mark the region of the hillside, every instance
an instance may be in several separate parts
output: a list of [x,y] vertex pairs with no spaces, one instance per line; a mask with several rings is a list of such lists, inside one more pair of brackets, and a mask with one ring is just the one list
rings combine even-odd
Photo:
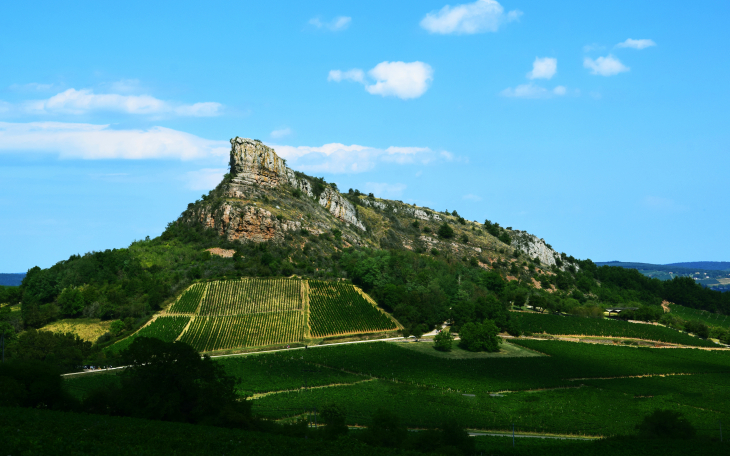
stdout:
[[170,223],[160,237],[133,242],[129,247],[71,256],[48,269],[32,268],[7,303],[21,301],[21,312],[0,312],[0,323],[8,322],[16,333],[64,319],[113,320],[110,330],[99,339],[97,346],[104,348],[138,331],[196,282],[233,281],[246,278],[297,277],[356,285],[399,322],[405,334],[427,332],[449,320],[455,329],[471,321],[494,320],[501,331],[521,332],[505,309],[526,304],[546,311],[591,315],[603,306],[650,307],[641,317],[657,319],[663,301],[712,312],[730,313],[730,296],[702,288],[691,279],[682,276],[665,282],[647,278],[635,270],[593,264],[556,251],[537,236],[487,220],[482,223],[464,219],[455,211],[448,213],[364,194],[353,188],[341,193],[336,184],[291,170],[275,151],[258,141],[236,137],[231,140],[230,171],[214,189],[188,205],[178,219]]
[[[672,280],[676,277],[687,277],[691,278],[701,285],[714,290],[721,291],[726,291],[730,290],[730,271],[724,267],[730,263],[724,262],[700,262],[678,263],[665,265],[642,263],[613,261],[611,262],[600,262],[595,264],[599,266],[608,266],[628,268],[637,270],[644,275],[650,278],[656,278],[663,281]],[[707,266],[703,269],[701,266]]]

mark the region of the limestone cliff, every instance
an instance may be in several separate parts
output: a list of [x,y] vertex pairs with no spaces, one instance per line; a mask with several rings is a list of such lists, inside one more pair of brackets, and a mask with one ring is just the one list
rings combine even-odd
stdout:
[[561,256],[547,244],[544,239],[539,238],[536,236],[523,231],[516,230],[509,233],[512,239],[512,246],[521,250],[527,254],[530,258],[538,258],[542,264],[552,266],[556,264],[556,259]]

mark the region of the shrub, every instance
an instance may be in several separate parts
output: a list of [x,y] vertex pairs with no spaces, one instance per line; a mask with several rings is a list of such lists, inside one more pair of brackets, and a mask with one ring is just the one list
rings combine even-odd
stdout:
[[469,351],[477,352],[480,351],[494,352],[499,351],[499,346],[503,340],[498,336],[499,330],[496,324],[492,321],[487,319],[482,323],[478,323],[470,322],[463,325],[459,334],[460,338],[459,346]]
[[453,337],[450,333],[450,331],[442,330],[434,338],[434,348],[437,350],[447,352],[452,350]]
[[447,239],[455,237],[454,236],[454,232],[452,228],[445,222],[439,227],[437,234],[441,238]]
[[695,429],[682,413],[671,410],[656,410],[649,415],[639,424],[636,427],[641,437],[646,438],[681,439],[688,439],[694,437],[696,433]]

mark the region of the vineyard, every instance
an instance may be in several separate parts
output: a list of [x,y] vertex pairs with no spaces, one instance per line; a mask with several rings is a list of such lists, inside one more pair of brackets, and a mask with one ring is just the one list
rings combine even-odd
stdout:
[[693,320],[700,321],[709,326],[719,326],[730,330],[730,316],[713,313],[703,310],[694,309],[674,304],[668,304],[671,310],[670,314],[673,316],[677,316],[685,320]]
[[301,281],[294,279],[245,279],[240,281],[220,281],[210,283],[208,290],[201,306],[200,315],[237,315],[254,313],[301,309]]
[[185,291],[173,305],[170,309],[170,313],[194,313],[197,309],[206,287],[206,284],[197,283],[193,285]]
[[144,327],[133,335],[124,339],[110,347],[111,350],[116,351],[122,350],[129,346],[134,339],[138,337],[148,337],[157,338],[167,342],[172,342],[178,337],[190,320],[190,317],[184,316],[160,316],[147,326]]
[[[135,337],[142,336],[154,337],[172,341],[178,338],[201,351],[223,350],[303,342],[309,337],[307,327],[311,328],[311,337],[321,337],[374,332],[398,329],[397,323],[368,300],[352,285],[338,282],[304,281],[297,279],[250,279],[217,281],[195,284],[188,288],[169,309],[168,314],[189,314],[189,316],[168,316],[160,317],[137,334],[113,345],[111,349],[116,351],[127,347]],[[194,319],[181,335],[190,318]],[[305,302],[309,303],[309,313],[305,307]]]
[[562,335],[573,335],[633,338],[692,346],[709,347],[718,347],[712,341],[700,339],[672,329],[656,325],[632,323],[624,321],[553,315],[546,315],[526,313],[514,313],[510,315],[519,323],[521,329],[526,332]]
[[313,336],[317,337],[353,333],[393,330],[397,329],[397,325],[385,314],[381,312],[370,303],[350,285],[339,283],[333,283],[314,281],[309,281],[310,325]]
[[241,347],[258,346],[296,342],[302,340],[304,328],[302,312],[296,311],[273,312],[232,316],[198,317],[191,323],[190,327],[180,340],[189,344],[200,351],[208,351]]

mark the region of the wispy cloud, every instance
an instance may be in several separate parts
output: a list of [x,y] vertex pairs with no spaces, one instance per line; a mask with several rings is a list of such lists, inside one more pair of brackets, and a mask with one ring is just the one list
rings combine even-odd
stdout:
[[27,152],[56,153],[62,158],[91,159],[178,159],[183,160],[213,158],[224,161],[231,147],[227,141],[209,140],[184,132],[162,127],[153,127],[146,130],[115,130],[106,125],[75,123],[49,122],[14,123],[0,122],[0,152]]
[[352,69],[347,71],[331,70],[328,75],[328,81],[340,82],[349,81],[361,83],[369,93],[384,96],[393,96],[403,99],[418,98],[427,91],[433,78],[433,70],[431,66],[423,62],[418,61],[412,62],[390,62],[386,61],[378,64],[367,73],[371,81],[367,80],[363,71],[359,69]]
[[563,86],[557,86],[551,90],[538,86],[532,83],[517,85],[515,88],[508,88],[500,92],[500,95],[505,97],[520,98],[530,98],[534,99],[541,98],[551,98],[557,96],[562,96],[567,93],[567,89]]
[[401,183],[397,183],[393,184],[387,183],[367,182],[364,187],[366,193],[373,193],[376,197],[387,198],[400,197],[407,186]]
[[185,178],[187,182],[187,187],[193,190],[210,190],[216,187],[221,181],[224,175],[228,170],[225,168],[204,168],[199,170],[186,173]]
[[622,63],[617,58],[612,55],[609,55],[605,57],[599,57],[594,60],[588,57],[585,57],[584,62],[584,67],[591,70],[591,75],[612,76],[623,72],[627,72],[631,69]]
[[542,58],[537,57],[533,63],[533,69],[527,75],[527,79],[551,79],[555,74],[557,70],[557,59],[548,57]]
[[285,127],[285,128],[275,130],[270,133],[270,136],[275,139],[283,138],[284,137],[289,136],[292,132],[292,131],[289,127]]
[[27,83],[25,84],[13,84],[9,86],[9,89],[13,91],[24,92],[37,92],[48,91],[54,88],[54,84],[34,83]]
[[494,0],[477,0],[477,2],[453,6],[447,5],[440,10],[428,13],[420,22],[420,26],[431,33],[444,34],[471,34],[487,32],[496,32],[502,24],[517,20],[523,13],[517,9],[505,14],[501,4]]
[[631,48],[635,49],[640,50],[644,49],[648,47],[656,46],[656,44],[653,40],[649,39],[639,39],[637,40],[629,38],[623,42],[617,44],[616,47],[621,48]]
[[310,19],[308,23],[318,29],[324,29],[335,32],[344,30],[348,28],[351,22],[351,17],[343,16],[339,16],[329,21],[322,21],[320,17],[315,17]]
[[223,105],[216,102],[205,102],[190,104],[179,103],[161,100],[149,95],[128,95],[117,93],[95,93],[93,89],[76,89],[70,88],[47,99],[32,100],[13,105],[11,111],[24,114],[43,115],[61,114],[66,115],[80,115],[100,111],[108,111],[136,115],[168,115],[202,117],[216,116],[221,114]]

